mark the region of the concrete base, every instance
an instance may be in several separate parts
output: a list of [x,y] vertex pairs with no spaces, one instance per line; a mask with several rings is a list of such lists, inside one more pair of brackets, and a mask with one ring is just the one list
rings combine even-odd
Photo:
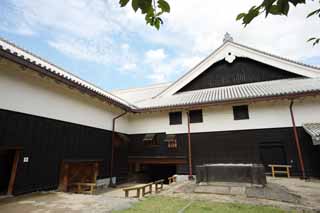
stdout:
[[194,189],[194,193],[210,194],[227,195],[238,196],[242,196],[250,198],[257,198],[262,199],[273,200],[297,204],[301,203],[301,197],[292,193],[286,188],[277,184],[270,183],[264,186],[260,185],[256,185],[243,183],[235,183],[223,182],[225,183],[217,182],[212,182],[208,183],[201,183],[197,185]]
[[[97,187],[100,188],[105,188],[109,186],[110,182],[110,178],[105,178],[103,179],[98,179],[97,182]],[[115,177],[113,177],[112,180],[115,185],[116,183],[117,178]]]
[[[189,181],[189,175],[175,175],[177,178],[177,182],[180,182]],[[195,180],[195,176],[193,176],[194,178]]]

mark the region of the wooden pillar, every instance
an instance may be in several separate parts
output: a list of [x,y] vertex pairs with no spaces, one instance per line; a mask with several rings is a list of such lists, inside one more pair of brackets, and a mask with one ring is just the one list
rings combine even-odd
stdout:
[[63,162],[61,168],[60,180],[59,187],[59,191],[67,192],[68,188],[67,189],[68,185],[68,181],[69,165],[70,164]]
[[7,194],[10,195],[12,194],[14,187],[15,181],[17,170],[20,154],[20,150],[16,150],[15,153],[12,167],[11,174],[8,187],[8,191]]

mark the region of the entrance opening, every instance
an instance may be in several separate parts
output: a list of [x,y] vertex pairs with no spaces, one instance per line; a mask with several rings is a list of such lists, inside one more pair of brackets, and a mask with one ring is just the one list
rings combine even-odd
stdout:
[[12,171],[13,164],[15,151],[13,150],[0,150],[0,195],[5,195],[8,193],[8,189],[11,175]]
[[141,164],[140,167],[139,175],[140,177],[140,181],[145,182],[153,182],[157,180],[164,179],[166,184],[167,182],[168,184],[168,177],[170,177],[176,174],[176,165],[174,164]]
[[[102,160],[66,160],[62,162],[60,175],[59,190],[61,191],[68,192],[66,191],[73,192],[85,192],[92,189],[89,187],[79,187],[79,185],[97,184],[96,183],[96,182],[99,170],[99,162]],[[81,190],[78,189],[81,188]]]
[[280,165],[286,165],[287,163],[286,154],[284,146],[281,144],[261,144],[260,147],[260,158],[261,162],[264,166],[268,174],[271,174],[271,168],[267,166],[271,164]]

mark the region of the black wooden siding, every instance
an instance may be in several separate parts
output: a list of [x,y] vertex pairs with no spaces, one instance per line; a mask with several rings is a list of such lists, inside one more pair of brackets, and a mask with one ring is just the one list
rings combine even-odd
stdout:
[[[292,171],[293,175],[301,175],[296,146],[294,140],[292,128],[276,128],[274,129],[262,129],[252,130],[230,131],[195,133],[191,133],[192,156],[193,172],[195,172],[196,165],[201,165],[207,163],[261,163],[260,148],[261,145],[272,145],[276,144],[284,147],[286,162],[292,165]],[[145,134],[131,135],[131,140],[129,144],[129,156],[184,156],[188,157],[187,134],[177,134],[178,144],[178,149],[176,152],[168,149],[166,141],[164,143],[165,133],[158,133],[158,140],[160,140],[160,147],[144,147],[143,138]],[[316,163],[320,161],[320,146],[314,146],[309,135],[301,128],[298,128],[300,141],[305,163],[307,175],[320,177],[320,163]],[[177,165],[177,174],[188,174],[188,165]]]
[[281,79],[301,77],[301,76],[273,67],[269,65],[258,62],[247,58],[243,58],[237,57],[234,62],[230,64],[224,60],[222,60],[214,64],[188,84],[177,92],[181,92],[209,88],[211,88],[234,85],[248,83]]
[[[292,128],[277,128],[275,129],[269,129],[249,130],[201,133],[195,133],[191,134],[193,171],[195,172],[195,166],[207,163],[261,163],[260,158],[260,151],[259,146],[262,144],[281,144],[284,148],[286,156],[285,156],[287,163],[292,165],[292,169],[293,175],[301,175],[296,146],[294,140]],[[306,173],[310,176],[320,176],[320,164],[318,163],[320,160],[320,150],[319,146],[314,146],[309,135],[301,128],[298,128],[299,136],[305,164]],[[294,163],[290,163],[292,159]]]
[[[64,159],[103,159],[100,165],[99,178],[104,178],[109,175],[111,147],[111,132],[104,130],[75,124],[14,112],[4,110],[0,110],[0,147],[19,146],[23,148],[19,162],[14,190],[13,194],[20,194],[39,190],[56,189],[58,185],[59,179],[61,161]],[[123,166],[123,159],[127,164],[127,148],[121,149],[123,153],[117,153],[115,162],[119,165]],[[29,163],[23,163],[23,157],[29,156]],[[116,176],[120,169],[116,165]]]

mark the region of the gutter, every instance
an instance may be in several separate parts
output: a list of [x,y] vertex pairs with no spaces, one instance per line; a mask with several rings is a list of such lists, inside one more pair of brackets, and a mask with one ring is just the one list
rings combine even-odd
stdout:
[[292,99],[290,103],[289,110],[290,108],[290,113],[292,122],[292,126],[294,134],[295,142],[298,154],[298,157],[303,179],[307,179],[306,178],[304,163],[302,153],[300,145],[300,143],[296,126],[295,121],[294,115],[293,112],[293,108],[294,100]]
[[127,111],[124,111],[124,112],[120,114],[112,119],[112,131],[111,148],[111,154],[110,171],[110,179],[109,186],[111,187],[115,187],[115,182],[114,184],[112,179],[113,175],[114,159],[114,146],[115,134],[116,120],[123,116],[127,114]]
[[192,156],[191,143],[191,139],[190,124],[190,119],[189,112],[185,113],[187,114],[188,132],[188,156],[189,170],[189,174],[188,178],[189,180],[193,180],[192,169]]

